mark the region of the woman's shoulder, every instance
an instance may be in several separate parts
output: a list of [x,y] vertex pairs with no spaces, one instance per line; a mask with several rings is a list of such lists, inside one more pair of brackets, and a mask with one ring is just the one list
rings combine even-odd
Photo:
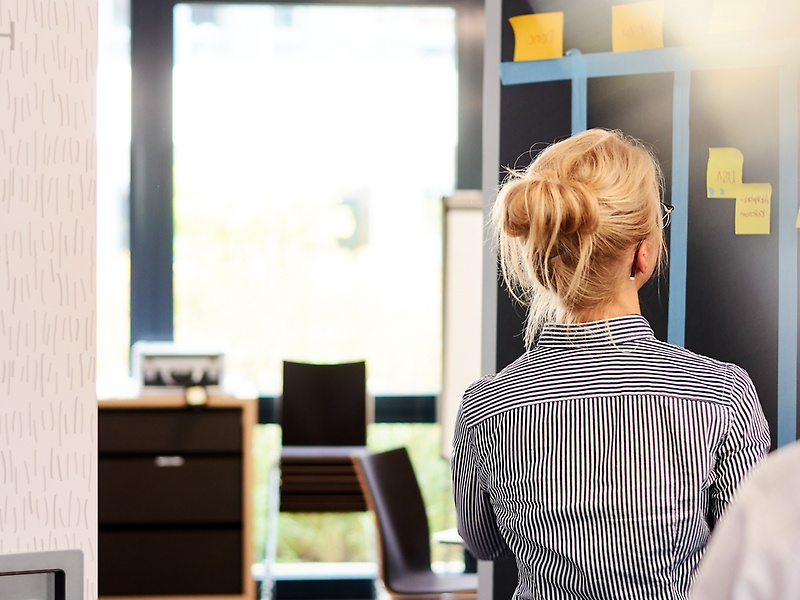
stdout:
[[663,341],[653,338],[649,342],[657,353],[662,355],[666,361],[673,363],[677,367],[695,370],[708,374],[718,374],[722,376],[738,378],[750,378],[745,369],[734,363],[696,352],[683,346]]
[[528,385],[531,375],[530,371],[533,365],[532,352],[527,352],[497,372],[485,375],[470,384],[466,389],[462,403],[467,408],[474,408],[488,401],[495,404],[498,399],[506,399],[513,395],[515,389],[521,393]]
[[658,340],[650,340],[654,353],[658,358],[654,360],[655,368],[658,372],[663,373],[663,379],[672,381],[677,388],[685,390],[687,397],[700,401],[708,401],[725,404],[732,408],[738,407],[741,403],[737,399],[754,394],[754,385],[747,371],[740,365],[696,352],[685,347]]

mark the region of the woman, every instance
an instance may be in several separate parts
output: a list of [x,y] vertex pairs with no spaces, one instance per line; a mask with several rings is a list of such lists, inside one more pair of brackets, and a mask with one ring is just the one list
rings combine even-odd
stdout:
[[671,207],[661,204],[661,172],[653,156],[638,142],[618,132],[593,129],[548,147],[524,172],[512,172],[500,190],[493,212],[501,269],[507,287],[528,307],[525,354],[500,372],[477,381],[466,390],[459,410],[453,443],[452,468],[458,529],[468,548],[480,559],[493,559],[513,553],[520,573],[515,599],[564,598],[607,599],[684,599],[711,531],[749,469],[767,453],[770,441],[767,425],[753,385],[744,370],[657,340],[639,308],[638,291],[659,268],[665,255],[662,229]]

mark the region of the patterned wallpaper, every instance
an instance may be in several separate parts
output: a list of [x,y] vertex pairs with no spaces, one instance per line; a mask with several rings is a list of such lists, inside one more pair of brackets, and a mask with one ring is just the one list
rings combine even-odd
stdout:
[[96,205],[95,87],[97,0],[0,0],[0,553],[79,548],[85,553],[85,598],[96,598],[97,496],[95,365],[95,257]]

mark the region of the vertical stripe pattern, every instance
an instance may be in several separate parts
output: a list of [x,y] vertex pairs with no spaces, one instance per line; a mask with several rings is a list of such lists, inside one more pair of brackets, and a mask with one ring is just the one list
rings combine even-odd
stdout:
[[750,379],[741,368],[704,357],[656,339],[646,320],[637,315],[580,325],[547,325],[535,348],[497,374],[483,378],[466,390],[457,419],[451,458],[458,527],[469,549],[479,558],[492,559],[513,552],[521,575],[515,599],[684,599],[712,528],[748,471],[769,449],[768,427]]

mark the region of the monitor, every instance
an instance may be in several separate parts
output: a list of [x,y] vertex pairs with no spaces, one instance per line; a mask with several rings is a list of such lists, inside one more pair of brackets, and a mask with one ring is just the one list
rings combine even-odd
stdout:
[[0,554],[0,597],[4,600],[83,600],[83,554],[81,550],[64,550],[62,551],[48,551],[8,554]]

